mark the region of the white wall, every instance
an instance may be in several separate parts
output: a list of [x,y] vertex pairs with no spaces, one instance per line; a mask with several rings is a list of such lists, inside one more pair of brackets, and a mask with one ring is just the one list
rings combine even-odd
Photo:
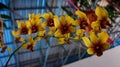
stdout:
[[108,50],[103,53],[103,56],[99,57],[98,57],[95,55],[91,57],[78,61],[64,66],[62,67],[120,67],[120,46],[118,46],[114,48]]

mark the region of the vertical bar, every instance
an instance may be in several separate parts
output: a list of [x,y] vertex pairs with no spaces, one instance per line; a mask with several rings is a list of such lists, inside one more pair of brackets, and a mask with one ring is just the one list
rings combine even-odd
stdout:
[[47,60],[49,55],[50,47],[50,45],[47,49],[45,57],[45,59],[43,67],[46,67]]
[[[25,18],[29,17],[28,16],[28,10],[25,10],[26,13]],[[27,6],[28,5],[27,0],[25,0],[25,6]]]
[[[45,7],[45,2],[47,1],[43,0],[42,1],[42,7]],[[45,10],[46,9],[42,9],[41,12],[43,14]]]
[[60,45],[59,47],[58,45],[60,53],[59,56],[60,61],[61,65],[63,65],[64,59],[64,52],[67,52],[64,47],[64,45]]
[[[16,62],[16,67],[19,67],[19,64],[18,53],[15,53],[14,58],[15,56]],[[15,29],[15,27],[14,22],[15,24],[14,14],[11,14],[12,20],[13,29]],[[13,10],[14,5],[13,7],[14,1],[14,0],[13,1],[13,3],[11,0],[12,4],[10,2],[10,6],[13,11],[14,9]],[[16,47],[18,46],[14,46],[14,49],[18,48]],[[14,40],[14,37],[13,38]]]
[[67,61],[74,47],[74,44],[71,44],[72,46],[69,51],[65,59],[66,60],[64,60],[62,65],[64,65]]
[[[37,0],[37,7],[39,7],[39,2],[40,4],[39,0]],[[37,8],[36,12],[38,15],[39,10]]]
[[48,46],[45,57],[45,59],[43,67],[46,67],[47,60],[49,55],[50,47],[51,49],[50,45],[52,41],[52,38],[45,40],[48,42],[46,42]]
[[43,45],[40,43],[40,49],[39,47],[40,51],[39,49],[40,53],[40,67],[44,66],[43,65],[44,58],[43,60],[44,57],[41,46]]
[[81,51],[81,43],[78,47],[78,59],[80,59]]
[[[83,53],[80,55],[80,59],[82,59],[85,56],[86,53],[86,48],[85,45],[83,44],[83,42],[80,41],[80,45],[82,50],[83,49],[83,51],[80,52],[83,52]],[[84,51],[84,52],[83,51]]]
[[[39,42],[40,46],[39,44],[40,48],[39,47],[40,55],[40,67],[44,66],[43,65],[44,58],[43,60],[44,56],[43,51],[42,52],[43,47],[42,44],[42,40]],[[40,6],[44,7],[45,5],[45,0],[37,0],[37,7],[42,7]],[[44,13],[44,9],[40,9],[42,10],[40,11],[38,8],[37,13],[41,12],[40,13],[43,14]],[[41,2],[42,2],[42,3],[41,4]],[[40,4],[42,5],[39,5]],[[44,63],[45,63],[45,62],[44,61]]]
[[1,59],[0,58],[0,63],[1,67],[3,67],[3,64]]
[[53,11],[52,10],[49,6],[47,2],[49,0],[46,0],[45,3],[46,8],[48,8],[49,12],[50,12],[54,15]]
[[60,15],[62,3],[64,1],[60,0],[56,0],[61,2],[57,2],[59,3],[58,6],[56,13],[58,15]]

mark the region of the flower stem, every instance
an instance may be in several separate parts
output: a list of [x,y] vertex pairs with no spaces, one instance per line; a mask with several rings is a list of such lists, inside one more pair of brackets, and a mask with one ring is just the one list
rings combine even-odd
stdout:
[[10,56],[5,65],[5,67],[7,67],[8,64],[10,60],[15,53],[16,52],[24,45],[24,43],[18,47]]
[[69,0],[65,0],[68,2],[68,5],[73,15],[75,15],[75,14],[69,2]]
[[72,5],[73,5],[76,10],[80,10],[80,8],[79,8],[74,4],[72,0],[69,0]]

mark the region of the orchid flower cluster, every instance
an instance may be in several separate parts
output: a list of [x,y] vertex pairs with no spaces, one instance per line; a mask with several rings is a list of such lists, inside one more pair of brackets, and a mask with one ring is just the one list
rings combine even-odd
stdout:
[[[111,26],[110,20],[108,16],[107,10],[101,7],[96,7],[96,9],[94,10],[89,10],[85,12],[78,10],[75,13],[77,17],[77,19],[73,19],[71,16],[65,15],[59,17],[55,15],[54,15],[50,12],[42,14],[44,15],[39,14],[35,15],[36,14],[29,14],[28,17],[29,17],[28,20],[24,21],[25,22],[17,21],[18,26],[18,30],[17,31],[13,30],[12,33],[12,34],[15,38],[15,43],[22,42],[24,45],[21,47],[28,50],[33,51],[33,49],[37,42],[41,40],[42,39],[46,39],[50,37],[56,38],[58,41],[58,45],[70,44],[73,45],[73,41],[78,41],[82,40],[87,48],[87,53],[90,54],[97,54],[95,55],[100,56],[104,53],[102,52],[106,50],[110,47],[110,43],[107,41],[109,38],[109,36],[107,32],[102,29],[106,29]],[[30,36],[28,38],[24,38],[21,36],[26,35]],[[34,34],[37,36],[32,36],[32,34]]]

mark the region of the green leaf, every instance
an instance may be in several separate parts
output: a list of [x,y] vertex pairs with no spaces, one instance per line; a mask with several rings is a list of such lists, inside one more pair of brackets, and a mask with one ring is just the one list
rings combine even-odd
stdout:
[[0,9],[10,9],[10,8],[2,3],[0,3]]
[[87,0],[81,0],[80,4],[82,5],[79,7],[85,7],[86,9],[90,8],[90,6]]
[[73,14],[72,13],[66,9],[66,8],[62,6],[61,8],[69,15]]
[[95,3],[96,0],[90,0],[94,3]]
[[113,6],[108,6],[107,9],[108,13],[110,18],[114,17],[115,13],[114,12],[115,10]]
[[0,14],[1,18],[5,18],[6,19],[11,20],[11,17],[7,15],[3,14]]
[[76,19],[76,18],[71,11],[67,10],[65,7],[61,7],[66,13],[74,19]]
[[116,11],[114,7],[115,6],[110,6],[106,7],[106,8],[108,12],[109,18],[114,22],[116,21],[113,19],[119,15],[114,12]]
[[7,27],[5,23],[3,21],[3,28],[6,29]]

